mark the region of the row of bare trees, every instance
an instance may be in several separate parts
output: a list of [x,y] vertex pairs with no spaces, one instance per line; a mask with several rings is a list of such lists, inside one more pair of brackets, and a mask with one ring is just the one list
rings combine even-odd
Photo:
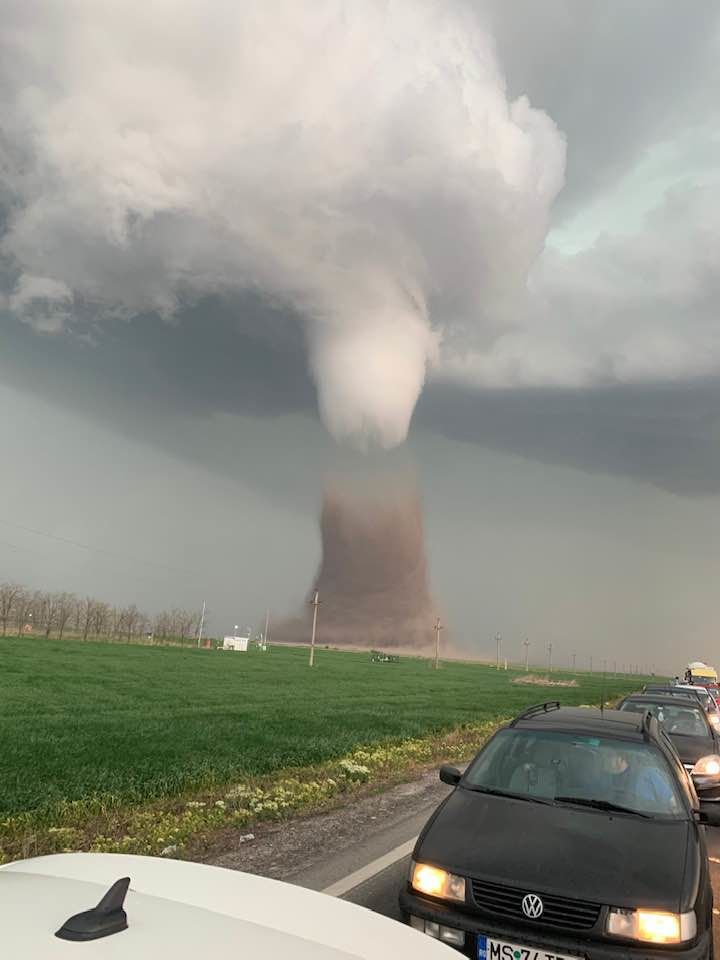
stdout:
[[140,611],[135,605],[117,607],[90,597],[81,598],[68,592],[51,593],[37,590],[32,591],[18,583],[0,583],[0,628],[2,635],[30,633],[61,638],[71,635],[84,640],[99,638],[110,640],[131,642],[148,637],[157,643],[184,642],[197,636],[200,618],[198,613],[181,609],[161,612],[151,617]]

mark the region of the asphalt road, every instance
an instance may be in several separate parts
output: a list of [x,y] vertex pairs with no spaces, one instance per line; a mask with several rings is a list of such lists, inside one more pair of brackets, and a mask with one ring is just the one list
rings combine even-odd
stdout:
[[408,874],[410,859],[409,855],[402,858],[373,877],[365,881],[344,895],[346,899],[389,917],[400,920],[398,905],[398,894]]

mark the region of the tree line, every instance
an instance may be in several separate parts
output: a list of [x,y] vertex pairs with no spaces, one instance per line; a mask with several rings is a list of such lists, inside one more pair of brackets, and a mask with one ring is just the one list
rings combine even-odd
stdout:
[[197,637],[200,623],[200,613],[177,608],[150,616],[142,612],[134,605],[120,607],[89,597],[83,598],[68,592],[50,592],[31,590],[20,584],[6,582],[0,584],[0,629],[3,636],[10,634],[31,634],[62,639],[71,635],[75,638],[133,642],[142,639],[163,642],[183,643]]

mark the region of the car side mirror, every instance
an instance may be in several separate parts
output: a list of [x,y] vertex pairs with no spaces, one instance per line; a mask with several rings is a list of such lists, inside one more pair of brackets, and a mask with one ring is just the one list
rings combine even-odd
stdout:
[[447,785],[456,786],[459,782],[462,776],[461,772],[456,767],[449,765],[443,765],[440,770],[439,776],[441,781]]
[[700,822],[710,826],[720,826],[720,803],[716,802],[706,802],[700,801]]
[[711,803],[720,799],[720,783],[717,775],[708,775],[691,773],[691,778],[699,800],[702,802],[713,804]]

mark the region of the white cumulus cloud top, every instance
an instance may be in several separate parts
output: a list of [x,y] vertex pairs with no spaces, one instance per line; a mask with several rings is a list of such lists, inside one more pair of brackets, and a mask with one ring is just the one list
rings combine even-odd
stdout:
[[458,348],[468,361],[522,310],[527,274],[543,249],[552,204],[563,184],[566,142],[551,119],[523,96],[509,103],[493,43],[468,6],[451,0],[274,0],[184,0],[5,0],[0,48],[0,186],[9,214],[1,250],[14,266],[18,283],[8,298],[10,309],[46,332],[72,325],[73,303],[113,317],[157,311],[170,318],[183,305],[205,296],[251,288],[293,309],[303,326],[322,418],[334,435],[391,446],[403,441],[429,366],[453,376]]

